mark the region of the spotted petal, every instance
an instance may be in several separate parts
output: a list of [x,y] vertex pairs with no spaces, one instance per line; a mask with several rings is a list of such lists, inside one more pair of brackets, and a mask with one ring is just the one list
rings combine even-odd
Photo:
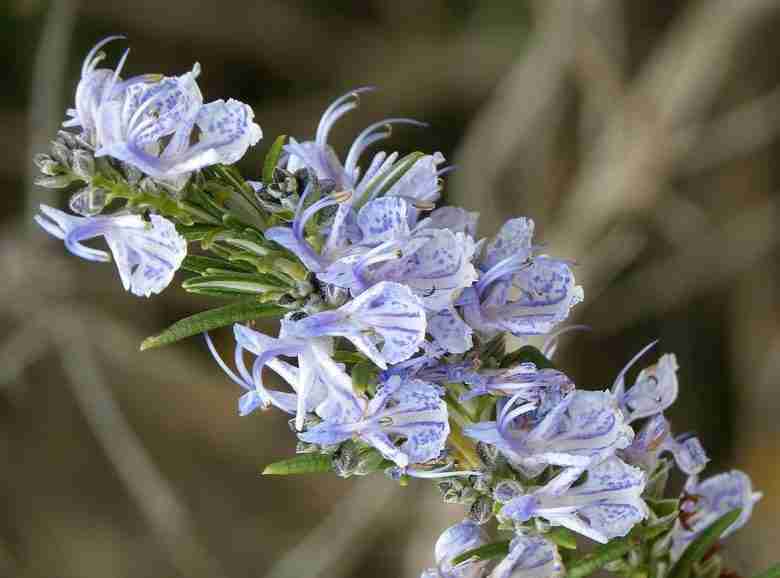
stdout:
[[420,222],[421,227],[448,229],[455,233],[464,233],[475,239],[476,236],[479,213],[467,211],[459,207],[444,206],[435,210],[430,214],[428,218]]
[[514,498],[502,508],[500,515],[523,522],[534,516],[544,518],[553,525],[561,525],[604,544],[613,538],[625,536],[633,527],[647,516],[648,508],[641,498],[646,480],[645,474],[639,469],[628,465],[618,458],[612,457],[588,469],[586,481],[578,486],[571,486],[583,470],[574,468],[574,477],[566,469],[557,476],[565,481],[554,479],[546,486],[532,493]]
[[410,234],[408,221],[409,205],[406,200],[396,197],[384,197],[372,201],[363,206],[357,214],[357,224],[361,231],[363,236],[361,244],[372,247],[387,241],[405,238]]
[[679,367],[674,354],[666,354],[661,356],[656,364],[641,370],[634,384],[620,397],[619,402],[626,413],[629,422],[661,413],[671,406],[677,398],[679,385],[678,387],[677,371]]
[[523,262],[532,256],[532,239],[535,226],[533,220],[525,217],[508,220],[502,227],[497,235],[486,245],[483,259],[480,264],[483,270],[488,270],[509,257]]
[[[424,339],[426,323],[424,311],[419,301],[408,288],[397,283],[384,282],[376,285],[337,310],[321,312],[297,321],[285,321],[285,331],[302,339],[318,336],[341,336],[348,339],[381,368],[406,360],[416,352]],[[381,339],[381,351],[374,340],[377,336]]]
[[487,536],[485,532],[480,526],[469,520],[465,520],[446,529],[437,540],[435,547],[436,568],[427,570],[429,576],[433,578],[480,578],[486,565],[486,561],[467,561],[455,567],[452,563],[453,559],[465,552],[479,547],[487,543]]
[[461,233],[453,233],[446,229],[433,229],[422,231],[410,241],[411,250],[402,247],[403,256],[400,261],[392,261],[378,268],[373,274],[375,280],[391,280],[408,285],[422,300],[426,308],[433,311],[438,311],[449,308],[463,289],[471,285],[477,278],[476,270],[471,262],[474,252],[474,243],[470,237]]
[[473,345],[472,334],[472,330],[462,319],[453,306],[428,316],[428,331],[431,335],[438,346],[450,353],[457,354],[461,354],[471,349]]
[[488,578],[560,578],[564,575],[565,571],[562,561],[555,544],[540,536],[533,536],[517,535],[510,544],[509,554],[493,569]]
[[149,297],[152,293],[158,293],[168,286],[187,253],[187,242],[176,232],[174,224],[159,215],[150,215],[150,222],[146,222],[138,215],[100,216],[88,218],[72,216],[54,208],[41,205],[42,216],[37,216],[36,221],[48,232],[63,240],[69,251],[85,259],[99,261],[111,260],[106,252],[87,247],[81,242],[100,236],[104,237],[114,257],[124,288],[136,295]]

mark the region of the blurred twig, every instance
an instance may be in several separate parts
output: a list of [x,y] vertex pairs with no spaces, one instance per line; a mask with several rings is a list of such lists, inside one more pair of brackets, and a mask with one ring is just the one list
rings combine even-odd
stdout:
[[[154,533],[170,555],[173,564],[179,574],[186,577],[221,578],[225,575],[219,564],[199,542],[188,510],[177,496],[174,489],[157,468],[138,437],[126,419],[104,380],[99,362],[94,353],[95,347],[88,339],[89,333],[83,322],[78,310],[58,308],[30,320],[24,330],[2,349],[2,365],[8,363],[16,373],[53,344],[57,349],[72,393],[83,415],[114,468]],[[22,365],[17,360],[15,367],[13,357],[33,334],[37,340],[37,347],[26,350]]]
[[687,123],[694,122],[710,105],[729,70],[728,66],[733,50],[758,21],[780,8],[776,0],[747,0],[740,2],[720,1],[696,3],[674,24],[659,48],[652,55],[637,79],[627,91],[622,103],[616,103],[613,116],[585,162],[562,208],[557,224],[547,239],[559,254],[575,255],[593,242],[621,214],[649,207],[656,199],[667,176],[679,158],[671,154],[667,143],[674,130]]
[[723,163],[742,157],[770,144],[780,136],[780,87],[769,93],[742,106],[703,126],[681,130],[677,138],[685,161],[680,164],[680,172],[687,176],[711,169]]
[[[302,540],[283,555],[266,575],[266,578],[319,578],[327,571],[333,572],[327,575],[347,575],[351,566],[360,560],[359,551],[371,545],[371,536],[377,536],[381,531],[381,518],[387,511],[387,506],[391,503],[402,499],[404,491],[399,485],[388,482],[381,488],[367,480],[358,480],[355,489],[335,504],[330,514]],[[337,565],[341,571],[334,570]]]
[[685,303],[692,295],[705,288],[709,290],[755,265],[763,259],[778,242],[776,206],[770,203],[744,211],[719,228],[709,228],[692,234],[690,242],[676,254],[660,262],[649,265],[606,291],[599,301],[591,305],[589,316],[596,331],[605,335],[613,333],[631,324],[643,316],[657,314]]
[[63,101],[64,87],[70,43],[75,23],[78,0],[53,0],[45,14],[45,21],[34,59],[30,92],[29,125],[29,153],[26,161],[28,165],[26,179],[27,188],[25,217],[24,221],[30,229],[36,228],[33,220],[43,196],[43,190],[32,186],[35,169],[30,160],[34,154],[47,150],[46,144],[56,132],[63,118],[64,105]]
[[520,146],[537,131],[552,130],[543,121],[545,113],[561,94],[567,69],[574,55],[573,28],[574,4],[563,0],[535,3],[538,22],[524,53],[496,89],[492,97],[478,113],[468,130],[457,154],[455,162],[460,168],[451,178],[448,190],[453,202],[466,205],[478,203],[482,216],[482,226],[494,226],[500,219],[502,211],[491,205],[491,191]]

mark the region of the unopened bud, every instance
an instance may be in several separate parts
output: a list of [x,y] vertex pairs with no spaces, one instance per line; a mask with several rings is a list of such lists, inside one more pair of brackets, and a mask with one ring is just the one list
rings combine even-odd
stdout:
[[132,165],[128,164],[123,164],[123,170],[128,182],[132,184],[138,183],[143,177],[143,173],[136,167]]
[[494,499],[500,503],[506,503],[523,494],[524,490],[523,486],[518,482],[514,480],[502,480],[495,485],[493,492]]
[[334,456],[332,462],[335,473],[340,477],[347,478],[354,475],[359,463],[359,455],[357,449],[353,446],[345,443]]
[[468,518],[477,524],[482,525],[488,522],[492,516],[493,502],[488,496],[481,496],[472,503],[468,514]]
[[50,176],[44,176],[38,177],[34,180],[34,184],[41,187],[52,189],[60,189],[65,188],[72,183],[73,179],[71,175],[63,174],[64,175]]
[[34,156],[33,160],[38,169],[45,175],[50,176],[55,176],[64,172],[64,167],[58,162],[46,154],[41,153]]
[[82,216],[91,217],[100,213],[105,207],[108,200],[106,191],[102,189],[89,186],[75,193],[70,197],[69,204],[71,211]]
[[487,444],[483,442],[477,442],[476,449],[477,453],[481,460],[488,468],[492,469],[496,467],[499,456],[498,449],[493,445]]
[[51,143],[50,148],[53,158],[62,164],[68,167],[70,166],[71,158],[71,152],[67,145],[61,140],[53,140]]
[[89,181],[95,173],[95,165],[93,155],[85,150],[81,149],[73,150],[72,157],[72,169],[74,173],[85,181]]

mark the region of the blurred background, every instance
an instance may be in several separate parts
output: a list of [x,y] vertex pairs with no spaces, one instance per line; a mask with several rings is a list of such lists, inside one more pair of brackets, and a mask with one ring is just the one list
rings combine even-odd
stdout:
[[382,117],[409,116],[430,122],[430,130],[398,129],[391,148],[442,151],[459,169],[448,179],[447,200],[482,212],[481,234],[492,234],[505,218],[532,215],[551,254],[575,258],[587,301],[576,308],[576,320],[594,331],[566,338],[559,362],[580,385],[605,388],[630,357],[652,339],[661,339],[660,350],[678,354],[682,397],[671,413],[677,431],[696,431],[713,457],[710,473],[737,466],[748,471],[765,495],[750,525],[732,537],[725,554],[730,565],[748,576],[778,557],[780,410],[780,285],[778,211],[780,132],[780,0],[425,0],[328,0],[166,0],[7,0],[0,5],[2,88],[0,92],[0,219],[0,322],[0,576],[57,578],[414,577],[432,561],[432,546],[441,529],[463,516],[460,507],[441,504],[436,489],[422,480],[402,489],[384,479],[262,478],[263,465],[292,454],[295,445],[283,415],[275,412],[238,419],[236,391],[196,338],[167,349],[138,353],[139,342],[180,317],[217,304],[174,287],[147,302],[122,291],[114,267],[81,262],[31,223],[38,203],[64,206],[67,197],[32,187],[32,153],[45,151],[72,100],[82,58],[95,41],[111,33],[127,33],[132,49],[126,72],[182,73],[198,60],[204,69],[199,82],[207,100],[230,96],[252,104],[266,137],[242,164],[247,175],[256,177],[267,145],[281,132],[301,138],[312,136],[321,112],[336,95],[369,83],[380,87],[333,132],[333,143],[344,148],[364,125]]

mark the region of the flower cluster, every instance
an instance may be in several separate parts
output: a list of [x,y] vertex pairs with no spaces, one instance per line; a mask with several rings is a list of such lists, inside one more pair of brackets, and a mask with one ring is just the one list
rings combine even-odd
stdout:
[[[628,381],[629,370],[656,345],[646,346],[603,391],[581,389],[550,360],[571,309],[584,298],[569,261],[543,254],[534,242],[534,221],[523,217],[508,220],[492,238],[477,238],[478,215],[457,207],[437,207],[447,168],[443,154],[377,152],[363,163],[368,148],[391,135],[392,126],[423,124],[399,117],[372,124],[360,133],[342,159],[327,141],[331,130],[369,88],[355,90],[334,101],[323,114],[312,140],[278,139],[269,150],[260,181],[247,181],[232,167],[262,135],[249,106],[233,100],[204,103],[196,82],[199,66],[180,76],[142,75],[121,79],[126,51],[115,70],[99,68],[103,48],[113,37],[100,42],[86,57],[72,110],[49,154],[37,156],[41,185],[56,188],[75,186],[70,205],[76,216],[44,205],[36,221],[75,254],[89,260],[108,261],[109,253],[82,244],[102,235],[115,259],[125,289],[147,297],[167,287],[180,267],[191,275],[182,284],[190,292],[234,298],[231,304],[191,316],[143,343],[145,349],[203,332],[215,361],[244,392],[237,404],[241,416],[272,406],[289,414],[299,456],[268,466],[269,475],[331,470],[344,477],[381,471],[404,484],[411,478],[434,479],[445,501],[467,505],[467,519],[443,532],[435,548],[436,566],[424,572],[426,578],[560,577],[583,561],[575,556],[576,535],[626,548],[603,563],[620,574],[664,576],[727,515],[738,513],[721,532],[724,536],[746,523],[757,497],[746,474],[736,471],[699,479],[709,460],[696,436],[675,436],[664,414],[678,396],[677,362],[673,354],[664,354]],[[224,361],[206,332],[229,324],[234,328],[235,348],[232,364]],[[674,466],[688,478],[680,501],[662,499],[666,481]],[[272,315],[282,319],[277,337],[258,331],[252,321]],[[524,341],[539,335],[546,345],[508,348],[508,335]],[[696,562],[700,575],[711,574],[714,562]],[[199,243],[201,251],[188,255],[188,243]],[[491,543],[489,527],[500,534]]]

